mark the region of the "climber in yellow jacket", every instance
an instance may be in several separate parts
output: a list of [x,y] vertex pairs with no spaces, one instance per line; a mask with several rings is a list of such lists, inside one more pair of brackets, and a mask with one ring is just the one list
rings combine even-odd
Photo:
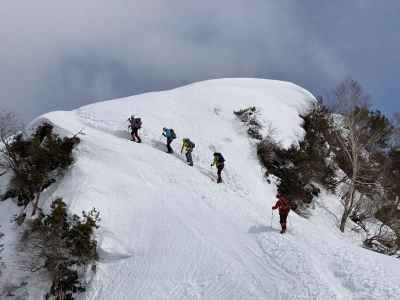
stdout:
[[214,159],[211,165],[211,167],[214,166],[216,166],[217,170],[217,177],[218,175],[217,183],[222,183],[222,171],[224,168],[224,164],[225,160],[221,153],[217,152],[213,153]]
[[185,150],[185,154],[187,161],[187,163],[191,166],[193,166],[192,154],[193,148],[194,150],[195,144],[188,138],[184,138],[182,141],[181,155]]

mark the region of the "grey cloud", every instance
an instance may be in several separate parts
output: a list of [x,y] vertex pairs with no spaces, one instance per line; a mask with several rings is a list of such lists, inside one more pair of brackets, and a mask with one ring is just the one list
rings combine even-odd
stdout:
[[[272,78],[294,81],[317,93],[332,86],[340,79],[351,73],[373,88],[379,94],[380,88],[372,76],[368,75],[369,65],[387,75],[387,70],[377,65],[377,60],[372,59],[375,54],[384,53],[386,62],[399,47],[398,35],[390,30],[396,23],[394,11],[400,6],[393,1],[387,1],[387,8],[371,0],[305,2],[284,0],[280,1],[246,0],[193,1],[189,0],[117,1],[94,0],[78,1],[57,1],[43,0],[26,2],[6,1],[0,8],[0,78],[2,85],[0,92],[0,104],[7,109],[18,110],[26,120],[49,110],[70,109],[92,102],[153,90],[171,88],[194,81],[220,77],[242,77],[246,76]],[[380,45],[374,44],[370,34],[376,35]],[[383,47],[385,37],[394,41]],[[394,24],[380,24],[391,20]]]

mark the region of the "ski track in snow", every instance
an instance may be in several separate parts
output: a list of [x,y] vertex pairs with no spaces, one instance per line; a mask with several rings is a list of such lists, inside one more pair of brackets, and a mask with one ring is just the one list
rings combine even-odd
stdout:
[[[399,261],[360,248],[339,237],[335,229],[316,218],[304,219],[294,214],[290,215],[288,234],[280,235],[277,214],[273,218],[273,228],[270,227],[271,207],[275,201],[275,187],[266,183],[255,153],[254,143],[250,141],[232,111],[254,105],[260,109],[262,121],[273,125],[284,147],[294,143],[303,135],[298,114],[306,109],[313,98],[308,92],[290,83],[250,79],[227,79],[202,82],[169,91],[141,95],[87,106],[71,112],[56,112],[45,115],[33,123],[46,119],[54,123],[60,132],[71,134],[83,130],[85,134],[76,152],[76,162],[60,184],[48,193],[47,203],[61,195],[76,213],[96,207],[101,213],[101,227],[97,232],[100,258],[96,273],[87,292],[81,298],[94,300],[125,299],[322,299],[397,299],[400,292],[400,269]],[[142,144],[131,142],[127,127],[127,120],[131,112],[143,118]],[[215,184],[216,168],[210,168],[213,151],[223,152],[226,162],[222,184]],[[195,167],[188,167],[184,156],[179,155],[182,137],[190,137],[196,144],[193,154]],[[165,140],[161,136],[161,127],[173,127],[179,138],[173,142],[174,154],[166,154]]]

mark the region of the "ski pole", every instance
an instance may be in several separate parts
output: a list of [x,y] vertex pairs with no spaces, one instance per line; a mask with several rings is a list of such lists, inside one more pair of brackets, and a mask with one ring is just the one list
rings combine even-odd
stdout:
[[271,221],[270,226],[272,230],[272,225],[274,214],[273,215],[273,210],[271,210]]

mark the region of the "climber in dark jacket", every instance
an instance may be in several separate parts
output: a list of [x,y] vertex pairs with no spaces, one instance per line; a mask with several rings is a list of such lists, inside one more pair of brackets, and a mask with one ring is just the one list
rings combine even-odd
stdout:
[[141,118],[135,118],[133,115],[128,119],[129,123],[130,123],[128,128],[131,129],[131,133],[132,141],[137,141],[135,142],[141,143],[141,139],[138,133],[139,129],[141,128],[142,124]]

